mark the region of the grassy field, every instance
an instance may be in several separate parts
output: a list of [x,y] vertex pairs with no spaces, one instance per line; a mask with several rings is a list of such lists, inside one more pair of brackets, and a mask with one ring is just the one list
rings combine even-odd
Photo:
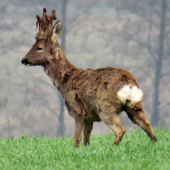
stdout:
[[82,142],[80,147],[76,149],[72,147],[73,138],[66,137],[64,138],[56,138],[40,137],[28,138],[24,136],[18,139],[17,138],[1,139],[0,142],[0,169],[5,170],[20,170],[24,169],[39,170],[49,170],[53,169],[60,170],[122,170],[139,170],[137,169],[146,170],[166,170],[170,169],[170,131],[166,130],[158,129],[153,129],[158,139],[157,143],[152,143],[144,132],[139,130],[132,132],[126,133],[122,141],[119,146],[111,146],[115,136],[111,133],[105,136],[101,135],[95,135],[91,137],[91,145],[87,147],[82,146]]

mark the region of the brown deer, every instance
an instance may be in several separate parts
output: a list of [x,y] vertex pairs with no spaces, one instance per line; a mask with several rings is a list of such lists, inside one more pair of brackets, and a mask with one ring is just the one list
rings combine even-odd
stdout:
[[42,17],[37,16],[37,20],[36,24],[39,29],[38,33],[36,36],[36,41],[30,50],[22,60],[22,64],[34,66],[39,65],[43,66],[45,72],[50,78],[53,83],[61,93],[65,101],[65,104],[68,110],[69,115],[75,119],[74,147],[78,147],[80,145],[82,129],[84,134],[84,139],[83,144],[86,145],[90,144],[90,137],[93,126],[93,122],[102,120],[115,134],[114,144],[119,144],[123,137],[126,131],[119,120],[118,115],[121,111],[125,111],[132,122],[140,126],[153,141],[157,141],[156,137],[153,132],[150,123],[145,117],[145,113],[142,104],[143,93],[136,79],[127,71],[122,69],[109,67],[96,69],[97,70],[89,69],[86,70],[78,68],[70,63],[65,56],[57,40],[60,36],[62,31],[62,26],[61,21],[58,20],[53,26],[52,22],[57,18],[55,14],[55,9],[53,9],[51,15],[47,15],[46,7],[44,8]]

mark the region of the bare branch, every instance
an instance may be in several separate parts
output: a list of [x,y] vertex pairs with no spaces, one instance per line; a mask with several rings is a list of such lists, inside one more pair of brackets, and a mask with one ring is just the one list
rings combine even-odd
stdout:
[[[96,4],[96,3],[93,4],[87,7],[84,11],[77,15],[75,16],[77,17],[75,17],[67,24],[71,25],[72,23],[72,26],[75,21],[76,23],[77,18],[78,18],[86,12],[92,9]],[[70,25],[70,27],[71,27],[71,26]]]
[[154,61],[156,60],[156,58],[151,48],[152,48],[151,45],[151,37],[150,33],[152,28],[152,19],[151,21],[152,10],[150,6],[149,15],[148,28],[148,35],[147,48],[148,51]]
[[165,74],[162,74],[161,78],[165,78],[163,77],[168,76],[170,75],[170,72],[166,72]]
[[170,105],[170,101],[166,103],[161,106],[160,106],[159,110],[161,110],[165,107],[169,105]]

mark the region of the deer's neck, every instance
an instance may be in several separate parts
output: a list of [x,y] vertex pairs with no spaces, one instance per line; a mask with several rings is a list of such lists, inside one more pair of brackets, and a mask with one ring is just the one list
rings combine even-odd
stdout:
[[53,83],[61,93],[62,95],[64,92],[64,88],[66,85],[68,80],[76,69],[77,70],[79,69],[73,65],[68,61],[63,52],[60,48],[56,55],[55,53],[55,57],[54,61],[49,64],[43,67],[45,72],[50,78]]

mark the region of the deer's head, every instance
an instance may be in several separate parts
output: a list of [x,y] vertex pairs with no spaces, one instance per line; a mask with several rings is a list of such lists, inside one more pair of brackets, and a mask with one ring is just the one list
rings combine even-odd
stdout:
[[58,46],[57,40],[60,36],[62,31],[62,28],[61,21],[58,20],[53,26],[52,22],[57,19],[55,12],[55,9],[53,9],[51,15],[47,15],[47,12],[45,7],[43,10],[43,14],[41,18],[37,15],[37,19],[36,26],[39,27],[39,30],[36,36],[36,42],[35,42],[30,50],[22,60],[21,59],[22,64],[34,66],[37,65],[41,65],[43,66],[52,62],[53,58],[54,60],[53,52],[56,47],[57,44]]

